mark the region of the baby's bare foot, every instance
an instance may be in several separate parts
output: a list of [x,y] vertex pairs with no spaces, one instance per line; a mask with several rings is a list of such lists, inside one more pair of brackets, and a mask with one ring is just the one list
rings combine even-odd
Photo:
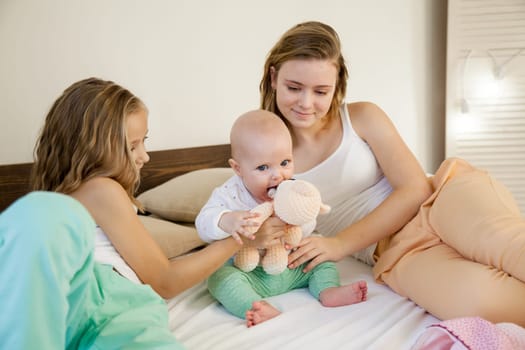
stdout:
[[246,312],[245,319],[246,317],[246,323],[247,327],[251,327],[261,323],[277,316],[281,313],[280,311],[268,303],[264,301],[256,301],[252,303],[252,308]]
[[334,307],[348,305],[361,302],[367,300],[367,294],[368,290],[366,281],[361,280],[345,286],[327,288],[321,292],[320,297],[321,305],[329,307]]

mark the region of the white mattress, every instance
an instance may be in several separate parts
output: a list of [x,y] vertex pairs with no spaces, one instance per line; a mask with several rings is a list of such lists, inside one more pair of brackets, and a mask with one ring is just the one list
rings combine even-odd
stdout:
[[284,312],[276,318],[250,328],[245,327],[245,321],[230,314],[210,296],[204,282],[168,301],[170,320],[170,328],[179,341],[188,349],[302,349],[409,349],[424,329],[429,325],[440,321],[409,300],[396,294],[386,286],[374,282],[370,267],[352,258],[348,258],[338,263],[342,284],[363,279],[368,283],[368,301],[344,307],[325,308],[304,289],[296,290],[267,300]]

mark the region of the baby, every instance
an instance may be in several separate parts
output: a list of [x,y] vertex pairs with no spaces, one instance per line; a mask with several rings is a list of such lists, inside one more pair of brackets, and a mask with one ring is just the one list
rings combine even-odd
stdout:
[[[197,230],[204,241],[210,242],[232,236],[241,243],[250,244],[253,234],[261,225],[258,215],[249,211],[259,204],[271,200],[269,193],[283,181],[291,178],[294,172],[292,150],[292,139],[285,123],[275,114],[262,110],[254,110],[241,115],[235,122],[231,130],[230,137],[232,156],[229,163],[235,174],[221,186],[215,189],[196,219]],[[235,267],[230,261],[214,273],[208,280],[208,288],[211,294],[231,313],[241,318],[245,318],[248,328],[280,315],[281,311],[262,299],[295,289],[308,287],[311,294],[319,300],[323,306],[333,307],[354,304],[367,299],[367,285],[365,281],[360,281],[344,286],[340,285],[338,272],[334,263],[326,262],[318,265],[310,272],[302,272],[305,265],[292,269],[287,269],[279,275],[270,275],[259,266],[249,272],[245,272]],[[303,227],[303,237],[310,235],[314,229],[310,227]]]

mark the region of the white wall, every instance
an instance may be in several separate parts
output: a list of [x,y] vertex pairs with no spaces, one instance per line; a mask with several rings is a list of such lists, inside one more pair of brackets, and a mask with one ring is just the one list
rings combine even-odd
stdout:
[[0,0],[0,157],[0,164],[31,162],[33,145],[46,113],[54,99],[72,82],[91,76],[113,80],[123,85],[142,98],[150,109],[149,150],[155,150],[227,143],[230,125],[240,113],[259,106],[258,87],[266,54],[282,32],[300,21],[319,20],[329,23],[339,32],[350,69],[350,76],[347,100],[370,100],[379,104],[391,117],[408,144],[428,171],[433,171],[443,155],[445,29],[446,25],[446,2],[441,0],[330,0],[324,1],[302,0],[269,0],[262,2],[235,0],[156,0],[152,1],[126,0]]

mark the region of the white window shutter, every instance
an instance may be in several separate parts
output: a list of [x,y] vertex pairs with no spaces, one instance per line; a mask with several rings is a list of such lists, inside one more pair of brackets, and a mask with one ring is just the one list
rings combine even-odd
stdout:
[[447,39],[446,157],[462,157],[476,166],[490,172],[508,187],[516,199],[521,209],[522,214],[525,213],[525,0],[449,0]]

